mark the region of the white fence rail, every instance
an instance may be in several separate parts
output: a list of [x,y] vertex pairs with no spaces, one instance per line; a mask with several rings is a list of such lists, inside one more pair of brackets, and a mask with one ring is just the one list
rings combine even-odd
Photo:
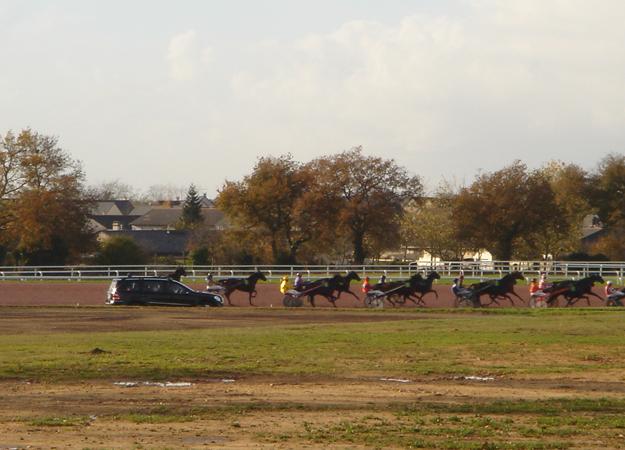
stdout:
[[[403,265],[304,265],[300,266],[282,265],[227,265],[185,266],[188,280],[203,280],[210,272],[216,278],[237,277],[246,276],[258,270],[264,272],[269,279],[277,279],[285,275],[293,276],[300,271],[305,278],[323,277],[352,270],[356,271],[361,276],[379,277],[383,274],[390,278],[406,278],[417,272],[426,273],[434,269],[443,277],[453,277],[463,272],[466,279],[482,279],[492,277],[499,277],[506,273],[517,270],[523,272],[526,277],[538,276],[541,272],[547,273],[550,277],[567,278],[579,278],[595,273],[622,281],[625,270],[625,262],[583,262],[561,261],[450,261],[430,263],[416,262]],[[105,280],[129,275],[140,276],[163,276],[173,272],[178,267],[173,265],[151,265],[139,266],[122,265],[118,266],[44,266],[40,267],[22,266],[0,266],[0,280],[68,280],[72,281],[93,280]]]

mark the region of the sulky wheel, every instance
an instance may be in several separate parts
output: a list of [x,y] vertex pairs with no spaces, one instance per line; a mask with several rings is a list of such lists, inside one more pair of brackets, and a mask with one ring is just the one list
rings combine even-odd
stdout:
[[384,307],[384,303],[383,298],[380,297],[375,295],[367,295],[364,300],[365,305],[370,308],[382,308]]
[[286,307],[301,307],[303,304],[301,298],[291,295],[287,294],[283,299],[283,305]]
[[456,297],[454,304],[455,307],[466,308],[475,307],[474,303],[471,298],[463,297]]

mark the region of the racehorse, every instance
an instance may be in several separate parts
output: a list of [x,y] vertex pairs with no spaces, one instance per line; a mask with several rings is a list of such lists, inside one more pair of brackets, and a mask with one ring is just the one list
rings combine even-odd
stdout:
[[178,267],[175,271],[167,275],[166,277],[177,281],[180,281],[182,276],[186,276],[187,275],[186,270],[182,267]]
[[481,305],[480,297],[483,295],[488,295],[491,301],[489,304],[495,303],[500,304],[497,300],[498,297],[504,298],[510,301],[513,306],[514,302],[512,298],[509,294],[511,294],[518,298],[521,302],[525,303],[525,300],[518,295],[514,290],[514,286],[517,280],[524,280],[525,278],[521,272],[515,271],[504,276],[500,279],[493,281],[486,281],[472,284],[470,287],[475,293],[475,303]]
[[391,282],[379,283],[372,286],[372,291],[379,291],[385,293],[384,297],[395,307],[397,303],[404,304],[408,298],[414,294],[419,281],[424,281],[421,275],[418,273],[408,279],[395,281]]
[[307,297],[312,307],[315,307],[315,302],[314,298],[318,295],[324,297],[336,308],[336,303],[335,303],[343,292],[349,293],[359,300],[359,298],[355,293],[350,290],[350,284],[352,280],[360,280],[360,278],[356,272],[351,271],[345,276],[337,274],[332,277],[319,279],[301,284],[303,285],[297,290]]
[[251,306],[253,306],[252,299],[257,295],[256,286],[258,280],[267,281],[265,276],[262,272],[258,271],[245,278],[232,278],[220,279],[216,283],[225,288],[224,293],[229,305],[232,305],[230,298],[230,295],[236,290],[237,290],[249,293],[249,302]]
[[355,271],[349,271],[346,276],[340,276],[340,280],[337,278],[337,284],[336,289],[337,293],[336,296],[335,301],[339,299],[342,292],[348,293],[355,297],[358,301],[360,299],[354,292],[350,290],[350,284],[352,280],[360,281],[361,279]]
[[[437,300],[438,298],[438,293],[432,287],[433,283],[435,279],[440,279],[440,275],[435,271],[433,271],[428,274],[427,278],[423,279],[420,275],[414,287],[414,291],[413,295],[409,296],[408,299],[414,302],[416,305],[425,306],[425,301],[424,303],[423,298],[427,293],[433,292]],[[415,294],[421,294],[418,296]],[[414,297],[415,299],[411,298]]]
[[548,294],[545,300],[548,306],[555,306],[559,296],[563,296],[567,302],[566,306],[572,306],[579,300],[583,298],[587,300],[588,307],[590,304],[590,300],[588,296],[593,296],[603,300],[600,296],[591,291],[595,282],[604,283],[604,279],[599,274],[594,274],[576,281],[570,280],[554,283],[551,287],[542,290]]

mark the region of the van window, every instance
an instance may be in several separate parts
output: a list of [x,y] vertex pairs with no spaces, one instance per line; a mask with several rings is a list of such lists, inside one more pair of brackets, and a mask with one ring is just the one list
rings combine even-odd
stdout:
[[147,292],[154,293],[158,293],[165,292],[165,282],[158,280],[145,280],[145,284],[144,289]]
[[117,290],[120,292],[140,292],[141,290],[141,284],[142,284],[140,280],[123,280],[119,282],[118,281]]
[[183,294],[187,292],[187,289],[183,286],[175,282],[169,282],[168,285],[168,292],[174,294]]

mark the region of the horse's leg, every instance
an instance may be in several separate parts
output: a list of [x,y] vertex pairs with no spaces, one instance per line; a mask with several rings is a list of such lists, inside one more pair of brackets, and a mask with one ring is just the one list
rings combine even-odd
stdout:
[[425,294],[421,294],[420,296],[416,296],[415,294],[416,302],[417,306],[426,307],[425,302],[423,299],[423,298]]
[[314,296],[315,295],[309,295],[308,298],[309,296],[309,301],[312,307],[315,307]]
[[501,306],[501,305],[497,299],[495,295],[489,294],[490,302],[486,305],[483,306],[489,306],[493,304],[496,304],[497,306]]
[[228,305],[231,306],[232,306],[231,299],[230,301],[230,296],[232,292],[231,290],[226,290],[224,293],[228,302]]
[[355,293],[348,289],[349,290],[343,291],[350,294],[356,298],[356,299],[360,301],[360,299]]
[[256,296],[255,295],[256,291],[254,290],[255,291],[250,291],[249,294],[249,302],[250,306],[254,306],[252,302],[252,298]]
[[526,301],[515,292],[513,291],[509,293],[512,294],[520,300],[524,304],[526,304]]

